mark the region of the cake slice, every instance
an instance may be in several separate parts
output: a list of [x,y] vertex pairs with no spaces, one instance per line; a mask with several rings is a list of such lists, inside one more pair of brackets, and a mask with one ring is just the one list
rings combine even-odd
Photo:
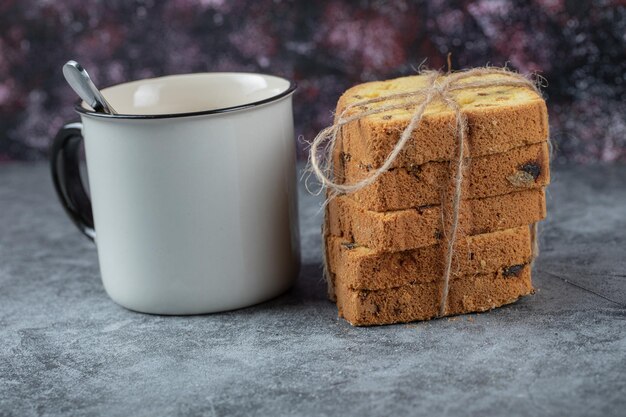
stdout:
[[[375,251],[392,252],[414,249],[439,243],[444,235],[441,206],[429,206],[381,213],[362,209],[361,205],[348,194],[331,199],[327,208],[328,232],[333,235],[344,238],[349,241],[356,242]],[[460,208],[459,235],[475,235],[532,224],[543,219],[546,215],[545,196],[543,189],[524,191],[480,199],[463,200]]]
[[[494,86],[459,90],[450,93],[460,106],[468,121],[467,137],[469,156],[473,157],[504,152],[522,146],[545,142],[549,136],[547,112],[545,102],[539,94],[527,88]],[[344,126],[333,152],[375,168],[380,167],[396,145],[402,131],[406,128],[417,105],[405,99],[370,104],[365,107],[353,107],[347,111],[347,116],[391,104],[407,104],[403,108],[370,115]],[[394,163],[394,167],[420,165],[430,161],[447,161],[453,159],[458,145],[455,129],[455,114],[439,100],[433,102],[426,108],[423,119]],[[336,110],[337,117],[349,106],[364,100],[412,91],[427,86],[427,75],[415,75],[390,80],[365,83],[351,88],[344,93],[339,100]],[[460,84],[475,81],[512,79],[511,75],[504,73],[472,77],[462,80]]]
[[[336,293],[339,315],[355,326],[379,325],[432,319],[438,315],[442,288],[441,282],[418,283],[384,290],[355,290],[344,284],[340,277],[334,277],[337,283]],[[505,268],[496,272],[461,277],[451,280],[449,291],[445,316],[486,311],[516,301],[519,297],[530,294],[532,289],[530,265],[518,265]]]
[[[370,249],[334,236],[327,236],[328,265],[330,271],[341,278],[341,284],[351,289],[379,290],[399,287],[410,284],[420,284],[440,280],[443,274],[444,248],[439,244],[398,252],[377,252]],[[452,278],[470,274],[494,272],[511,265],[519,265],[529,263],[532,258],[531,238],[528,225],[516,228],[462,238],[457,242],[453,259]]]
[[[463,185],[463,198],[474,199],[506,194],[525,189],[535,189],[544,187],[550,182],[549,163],[550,154],[547,142],[516,148],[503,153],[467,159]],[[428,162],[424,164],[394,168],[384,173],[372,184],[350,195],[363,209],[381,212],[430,205],[441,204],[444,189],[451,184],[450,179],[453,175],[449,162]],[[371,175],[372,166],[342,156],[334,161],[336,180],[349,184],[355,183]]]

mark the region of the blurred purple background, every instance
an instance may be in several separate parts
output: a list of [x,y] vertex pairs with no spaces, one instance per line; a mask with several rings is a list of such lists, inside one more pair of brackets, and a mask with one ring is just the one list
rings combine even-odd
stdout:
[[359,82],[411,74],[425,58],[430,68],[444,68],[447,52],[452,52],[453,68],[509,63],[510,67],[523,72],[538,71],[550,82],[545,91],[550,111],[552,138],[557,147],[557,161],[584,163],[626,161],[626,1],[577,1],[573,0],[379,1],[181,0],[168,1],[0,0],[0,161],[45,159],[51,138],[63,122],[77,118],[72,109],[76,97],[63,80],[60,66],[72,57],[85,65],[99,86],[167,74],[204,71],[249,71],[270,73],[296,80],[300,87],[295,98],[296,133],[311,140],[317,130],[330,123],[335,102],[344,89]]

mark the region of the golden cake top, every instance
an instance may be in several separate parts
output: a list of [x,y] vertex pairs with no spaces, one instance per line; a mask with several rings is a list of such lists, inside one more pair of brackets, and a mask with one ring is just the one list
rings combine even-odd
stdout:
[[[535,91],[525,87],[505,86],[490,86],[486,87],[469,87],[465,89],[450,91],[451,95],[464,111],[486,110],[498,107],[511,107],[527,104],[534,101],[543,101],[542,97]],[[349,89],[342,95],[337,106],[337,115],[349,105],[368,100],[396,94],[405,93],[427,87],[429,75],[422,74],[381,81],[377,81],[360,84]],[[367,116],[369,120],[402,120],[409,119],[420,102],[419,96],[415,96],[368,104],[364,107],[357,107],[349,110],[348,115],[385,106],[394,105],[406,105],[401,108],[390,110]],[[479,81],[495,81],[513,79],[512,75],[502,72],[502,73],[471,76],[458,80],[455,85],[461,85]],[[453,112],[440,100],[435,100],[426,107],[425,115],[443,114]],[[443,81],[447,75],[442,74],[437,80]]]

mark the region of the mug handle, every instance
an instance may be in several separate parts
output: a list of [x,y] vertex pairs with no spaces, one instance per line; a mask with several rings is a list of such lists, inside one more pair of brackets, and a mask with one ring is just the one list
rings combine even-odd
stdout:
[[54,139],[51,149],[51,171],[54,187],[62,205],[70,218],[80,231],[91,240],[95,242],[95,232],[91,201],[85,189],[81,178],[79,166],[80,160],[79,155],[80,143],[83,139],[82,132],[82,123],[76,122],[64,125],[59,131]]

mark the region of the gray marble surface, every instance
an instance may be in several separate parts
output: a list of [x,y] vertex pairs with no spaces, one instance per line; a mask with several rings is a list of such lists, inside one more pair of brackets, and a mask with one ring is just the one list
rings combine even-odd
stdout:
[[68,415],[155,416],[438,415],[593,416],[626,415],[626,167],[556,168],[549,194],[549,219],[541,229],[542,252],[533,275],[537,293],[515,304],[487,313],[413,324],[358,329],[337,318],[335,306],[326,299],[320,269],[319,200],[302,193],[300,202],[304,268],[295,286],[288,294],[256,307],[220,314],[189,317],[163,317],[132,313],[109,301],[100,283],[95,248],[72,226],[54,197],[46,165],[0,165],[0,416]]

